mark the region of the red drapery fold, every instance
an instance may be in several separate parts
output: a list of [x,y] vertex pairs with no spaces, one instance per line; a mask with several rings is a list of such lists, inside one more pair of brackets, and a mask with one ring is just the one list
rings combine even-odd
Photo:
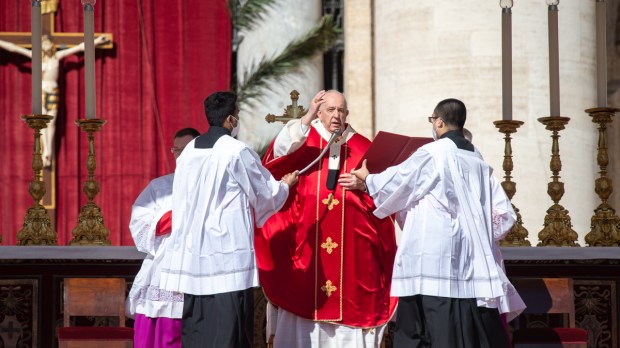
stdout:
[[[95,31],[113,33],[114,50],[97,50],[96,71],[97,117],[108,121],[95,136],[95,150],[98,162],[94,180],[99,181],[101,189],[94,202],[101,207],[112,245],[134,245],[128,229],[132,202],[150,180],[174,170],[174,159],[169,150],[176,130],[191,126],[203,133],[208,126],[202,106],[203,99],[213,91],[229,89],[231,66],[231,26],[225,0],[190,0],[178,1],[156,0],[100,0],[95,5]],[[16,245],[16,233],[22,228],[23,219],[33,200],[28,193],[28,185],[32,178],[33,132],[18,117],[31,111],[30,60],[19,55],[0,50],[0,147],[0,227],[4,245]],[[57,151],[56,162],[56,225],[59,245],[66,245],[72,238],[71,231],[77,224],[79,209],[88,201],[81,189],[87,176],[86,165],[88,142],[86,136],[73,122],[84,115],[84,88],[83,55],[79,54],[62,59],[59,81],[60,101],[56,130]],[[30,32],[30,6],[25,0],[2,0],[0,4],[0,31]],[[80,1],[60,0],[55,22],[55,32],[83,32],[83,11]]]

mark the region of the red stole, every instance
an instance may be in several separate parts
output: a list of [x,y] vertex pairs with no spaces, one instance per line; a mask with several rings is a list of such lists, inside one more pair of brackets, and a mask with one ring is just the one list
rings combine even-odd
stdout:
[[[298,184],[291,188],[289,198],[280,212],[271,217],[261,229],[256,229],[255,246],[261,284],[267,297],[273,304],[301,317],[317,321],[326,321],[358,327],[371,327],[384,324],[389,320],[398,300],[389,296],[394,258],[396,250],[394,227],[390,219],[378,219],[372,213],[375,208],[372,200],[367,194],[357,191],[347,191],[337,184],[335,190],[328,190],[325,183],[328,171],[328,154],[307,173],[301,175]],[[327,143],[312,126],[305,145],[293,153],[273,160],[273,143],[262,161],[277,179],[285,174],[302,168],[315,159]],[[370,144],[369,140],[356,133],[341,147],[340,162],[341,173],[348,172],[356,165]]]

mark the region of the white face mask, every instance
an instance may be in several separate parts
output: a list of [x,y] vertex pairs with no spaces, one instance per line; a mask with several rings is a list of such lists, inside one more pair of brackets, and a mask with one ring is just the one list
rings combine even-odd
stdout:
[[237,125],[232,127],[231,133],[231,137],[235,138],[238,134],[240,127],[239,119],[233,116],[237,121]]
[[436,140],[434,141],[438,140],[438,139],[434,125],[434,122],[432,125],[432,136],[433,140]]

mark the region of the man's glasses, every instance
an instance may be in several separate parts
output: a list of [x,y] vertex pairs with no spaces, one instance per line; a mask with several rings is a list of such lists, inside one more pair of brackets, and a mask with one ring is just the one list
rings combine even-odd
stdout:
[[434,121],[438,118],[440,117],[438,116],[429,116],[428,118],[428,122],[430,123],[434,123]]

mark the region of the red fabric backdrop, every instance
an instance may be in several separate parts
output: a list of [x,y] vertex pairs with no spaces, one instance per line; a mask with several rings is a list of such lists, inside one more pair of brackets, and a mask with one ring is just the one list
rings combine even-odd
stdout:
[[[107,123],[95,137],[97,164],[95,177],[102,189],[94,201],[102,208],[105,224],[110,231],[111,245],[134,245],[128,227],[132,202],[150,180],[174,170],[174,161],[170,149],[175,131],[185,127],[194,127],[203,132],[208,128],[202,107],[202,100],[213,91],[229,89],[231,52],[231,26],[225,0],[99,0],[95,6],[95,31],[113,33],[114,50],[97,50],[96,73],[97,117],[106,119]],[[33,203],[27,191],[32,176],[31,162],[34,133],[18,117],[31,111],[31,76],[29,59],[0,49],[0,215],[0,227],[4,245],[14,245],[28,207]],[[84,89],[83,54],[78,54],[61,60],[61,72],[59,80],[61,101],[57,124],[57,160],[56,224],[59,245],[66,245],[72,237],[71,231],[76,225],[80,208],[87,200],[81,189],[87,174],[85,161],[88,151],[86,135],[73,123],[84,113]],[[0,31],[30,31],[30,6],[26,0],[1,0],[0,5]],[[55,22],[56,32],[83,32],[83,14],[80,0],[60,0]]]

